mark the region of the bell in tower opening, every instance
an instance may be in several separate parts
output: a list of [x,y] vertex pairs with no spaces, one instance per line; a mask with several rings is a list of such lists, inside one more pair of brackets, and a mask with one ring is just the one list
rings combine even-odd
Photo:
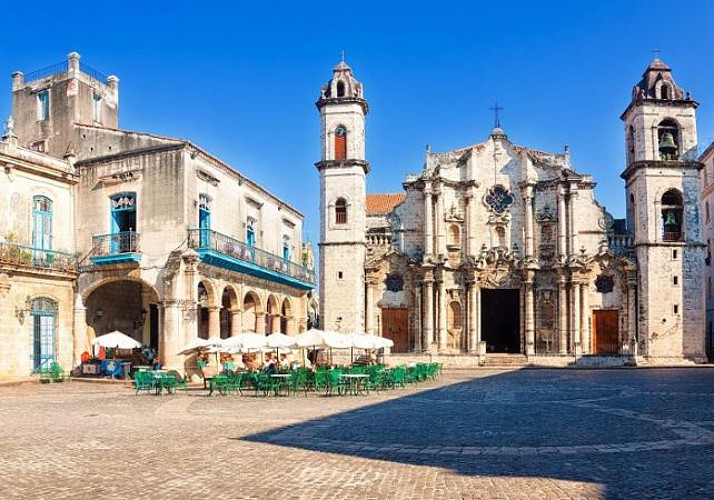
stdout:
[[663,120],[658,127],[659,151],[661,161],[662,160],[676,160],[679,158],[678,147],[676,140],[678,129],[676,123],[670,120]]

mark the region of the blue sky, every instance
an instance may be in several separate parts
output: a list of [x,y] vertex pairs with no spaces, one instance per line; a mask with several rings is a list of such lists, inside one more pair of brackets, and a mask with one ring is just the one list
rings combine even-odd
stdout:
[[0,39],[0,71],[6,75],[5,91],[0,94],[0,117],[10,115],[10,73],[17,69],[26,73],[64,60],[67,53],[77,50],[89,66],[120,78],[120,127],[190,139],[258,182],[306,215],[305,234],[313,242],[319,241],[319,178],[313,163],[320,160],[319,117],[314,104],[321,85],[329,79],[343,49],[364,89],[371,110],[367,125],[367,156],[373,169],[368,177],[368,192],[399,192],[406,173],[421,171],[426,143],[436,151],[445,151],[484,141],[493,126],[492,103],[503,105],[502,124],[513,143],[557,153],[568,143],[575,168],[596,178],[598,199],[617,217],[624,217],[624,187],[619,175],[624,167],[624,140],[619,116],[627,105],[631,89],[659,48],[659,56],[673,68],[675,80],[699,102],[699,136],[701,149],[714,139],[714,65],[711,61],[714,45],[714,1],[627,1],[574,2],[541,0],[501,2],[312,2],[308,3],[163,1],[102,3],[81,1],[17,3],[3,12],[3,35]]

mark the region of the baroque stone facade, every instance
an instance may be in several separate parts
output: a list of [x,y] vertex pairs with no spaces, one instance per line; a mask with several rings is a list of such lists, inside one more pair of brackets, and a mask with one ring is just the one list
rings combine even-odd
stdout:
[[[477,364],[498,353],[526,355],[531,361],[543,355],[570,362],[585,355],[641,355],[650,360],[703,360],[702,252],[697,205],[699,163],[691,156],[696,144],[695,102],[674,83],[669,67],[655,59],[633,92],[632,102],[624,114],[629,163],[624,173],[628,198],[627,219],[616,220],[595,200],[593,177],[579,172],[571,163],[568,149],[560,153],[548,153],[513,144],[501,128],[495,128],[484,142],[446,153],[427,152],[423,171],[405,177],[403,194],[364,194],[368,168],[354,169],[352,176],[343,175],[352,160],[364,160],[364,116],[367,108],[360,85],[345,62],[340,63],[317,103],[323,117],[323,161],[318,164],[322,180],[321,312],[326,328],[337,328],[336,310],[352,330],[378,333],[395,341],[393,353],[440,355],[471,359]],[[360,139],[358,156],[329,157],[340,150],[330,138],[341,127]],[[346,77],[359,89],[360,108],[325,93]],[[338,276],[350,278],[340,293],[330,293],[330,281]],[[346,118],[325,123],[324,116],[349,116],[359,125],[353,132]],[[340,256],[325,251],[342,235]],[[336,209],[335,200],[348,200],[347,208]],[[359,300],[346,294],[351,289]]]
[[[0,237],[5,253],[29,251],[30,259],[0,259],[0,291],[14,297],[4,305],[3,317],[12,318],[0,326],[0,349],[10,349],[0,357],[0,376],[24,376],[41,367],[39,361],[24,361],[29,345],[46,361],[60,361],[65,368],[76,365],[94,337],[117,329],[158,350],[160,362],[168,367],[190,371],[196,361],[177,354],[193,339],[225,337],[244,332],[295,334],[307,329],[315,280],[311,248],[302,242],[303,214],[224,162],[189,141],[118,129],[118,81],[81,64],[78,53],[69,54],[67,65],[27,75],[13,73],[13,125],[0,147],[0,155],[6,166],[2,179],[2,222]],[[44,337],[36,332],[46,315],[32,304],[41,298],[51,299],[57,313]],[[53,271],[64,254],[73,257],[68,269]]]

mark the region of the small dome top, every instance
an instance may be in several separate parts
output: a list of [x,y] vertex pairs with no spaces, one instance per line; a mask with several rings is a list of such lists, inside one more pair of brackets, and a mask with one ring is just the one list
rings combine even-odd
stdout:
[[352,99],[363,100],[363,88],[361,83],[355,79],[350,66],[342,59],[333,69],[333,76],[322,88],[318,105],[332,99]]
[[506,133],[504,131],[501,127],[495,127],[491,132],[490,137],[494,138],[494,139],[498,138],[499,139],[506,139],[507,137]]
[[656,57],[655,57],[648,67],[647,70],[671,70],[671,67],[670,67],[660,59]]
[[343,71],[347,70],[351,71],[351,67],[343,60],[341,60],[333,69],[333,71]]

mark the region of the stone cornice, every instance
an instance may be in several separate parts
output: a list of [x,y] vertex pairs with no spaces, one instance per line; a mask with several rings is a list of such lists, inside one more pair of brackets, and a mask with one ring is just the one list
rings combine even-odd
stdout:
[[365,160],[349,159],[344,160],[323,160],[314,164],[319,171],[326,169],[349,168],[357,166],[363,168],[365,174],[369,173],[370,169],[369,163]]
[[357,104],[361,106],[363,111],[364,115],[367,115],[369,111],[367,101],[361,98],[353,97],[332,97],[330,98],[322,98],[316,101],[315,105],[320,111],[324,107],[329,105],[352,104]]
[[698,171],[705,167],[703,163],[696,161],[686,160],[688,161],[676,160],[646,160],[631,163],[620,175],[621,178],[626,180],[630,177],[637,171],[644,168],[659,169],[677,169],[694,168]]

